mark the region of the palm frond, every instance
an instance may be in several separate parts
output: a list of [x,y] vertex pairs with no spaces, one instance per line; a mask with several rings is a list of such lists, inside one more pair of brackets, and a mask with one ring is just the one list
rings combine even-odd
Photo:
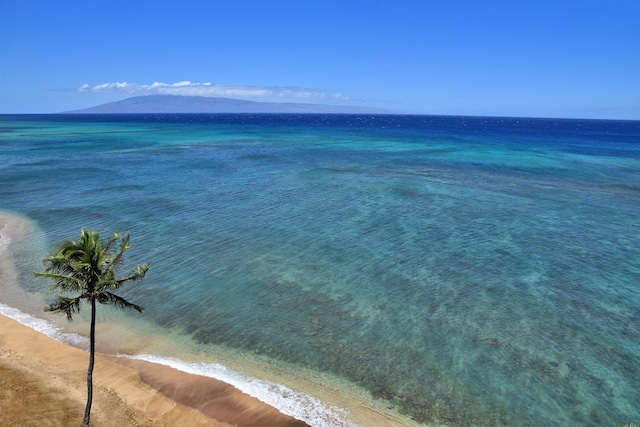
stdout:
[[133,247],[133,245],[130,241],[130,236],[127,232],[123,235],[118,234],[114,235],[120,238],[120,248],[117,254],[112,257],[109,268],[112,271],[116,271],[122,266],[124,258],[124,253]]
[[80,304],[82,300],[88,298],[88,294],[83,294],[75,298],[71,298],[59,296],[56,301],[44,309],[48,312],[61,313],[65,314],[69,321],[73,320],[73,315],[80,312]]
[[82,278],[72,276],[72,275],[48,272],[35,272],[35,276],[48,278],[54,281],[51,287],[52,291],[57,289],[65,292],[74,291],[79,291],[83,290],[84,286],[83,287],[84,282]]
[[112,280],[106,287],[113,289],[118,289],[125,283],[131,281],[140,281],[144,279],[146,274],[150,267],[150,263],[146,263],[137,267],[131,272],[126,276],[116,279]]
[[83,260],[90,268],[90,270],[97,273],[100,269],[101,259],[103,255],[104,251],[101,244],[99,231],[94,231],[82,228],[81,233],[81,238],[79,243],[82,247],[83,256]]
[[102,304],[112,304],[119,308],[131,308],[136,310],[141,313],[145,310],[142,306],[132,303],[121,297],[112,293],[104,291],[98,294],[96,298],[97,301]]
[[112,249],[112,247],[120,238],[121,240],[121,234],[119,233],[114,233],[111,237],[103,241],[102,246],[106,251],[110,253]]

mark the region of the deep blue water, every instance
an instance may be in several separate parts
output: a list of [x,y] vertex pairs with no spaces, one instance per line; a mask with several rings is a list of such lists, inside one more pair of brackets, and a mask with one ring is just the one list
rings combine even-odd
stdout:
[[[202,346],[223,346],[345,378],[420,422],[437,421],[454,426],[555,426],[559,425],[614,426],[640,419],[640,121],[616,121],[418,116],[246,115],[82,115],[0,116],[0,208],[33,219],[51,246],[64,238],[76,238],[81,227],[130,232],[136,248],[130,252],[132,263],[148,261],[153,265],[146,282],[124,291],[127,297],[145,306],[145,318],[165,330],[188,335]],[[46,291],[46,285],[30,277],[25,266],[20,285],[31,291]],[[31,252],[33,259],[41,259],[45,253]]]

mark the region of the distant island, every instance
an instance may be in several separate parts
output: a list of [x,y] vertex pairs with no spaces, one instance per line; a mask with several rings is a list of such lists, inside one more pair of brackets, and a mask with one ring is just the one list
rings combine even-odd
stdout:
[[115,114],[138,113],[320,113],[343,114],[397,114],[399,112],[371,107],[357,106],[345,106],[318,104],[298,103],[257,102],[227,98],[221,98],[194,96],[162,95],[149,95],[145,96],[137,96],[84,109],[63,112],[69,114]]

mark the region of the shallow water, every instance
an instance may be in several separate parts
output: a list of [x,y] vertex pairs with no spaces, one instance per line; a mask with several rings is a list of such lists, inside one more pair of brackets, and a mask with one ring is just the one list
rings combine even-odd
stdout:
[[[39,232],[13,249],[21,270],[20,286],[28,292],[46,293],[47,285],[30,275],[50,247],[64,238],[76,238],[81,227],[130,232],[136,248],[129,252],[131,265],[147,261],[153,265],[146,281],[122,292],[126,297],[145,306],[145,315],[103,313],[103,321],[120,322],[150,333],[184,336],[176,341],[214,355],[221,347],[250,358],[267,358],[295,369],[330,374],[346,380],[421,422],[442,422],[448,425],[616,425],[640,420],[640,225],[640,122],[402,116],[177,115],[171,116],[0,116],[0,209],[30,218]],[[22,305],[7,294],[0,301],[15,306]]]

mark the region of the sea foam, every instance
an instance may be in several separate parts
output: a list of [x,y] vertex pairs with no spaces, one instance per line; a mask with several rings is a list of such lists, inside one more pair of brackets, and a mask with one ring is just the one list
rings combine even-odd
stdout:
[[60,341],[79,348],[88,349],[89,343],[89,339],[78,334],[65,332],[53,323],[30,315],[21,311],[21,310],[0,303],[0,314],[6,317],[13,319],[22,324],[55,340]]
[[[7,236],[3,234],[0,233],[0,254],[4,252],[10,245],[11,243],[11,239]],[[0,225],[0,230],[4,229],[7,225],[2,225],[1,227]]]
[[304,393],[298,392],[286,386],[255,378],[252,378],[235,371],[224,365],[215,363],[189,363],[177,359],[161,357],[149,354],[141,354],[137,355],[119,355],[123,357],[146,361],[171,367],[187,373],[213,378],[234,386],[241,391],[277,409],[282,413],[303,421],[314,427],[355,427],[356,425],[346,419],[347,411],[334,406],[329,406],[317,399]]

